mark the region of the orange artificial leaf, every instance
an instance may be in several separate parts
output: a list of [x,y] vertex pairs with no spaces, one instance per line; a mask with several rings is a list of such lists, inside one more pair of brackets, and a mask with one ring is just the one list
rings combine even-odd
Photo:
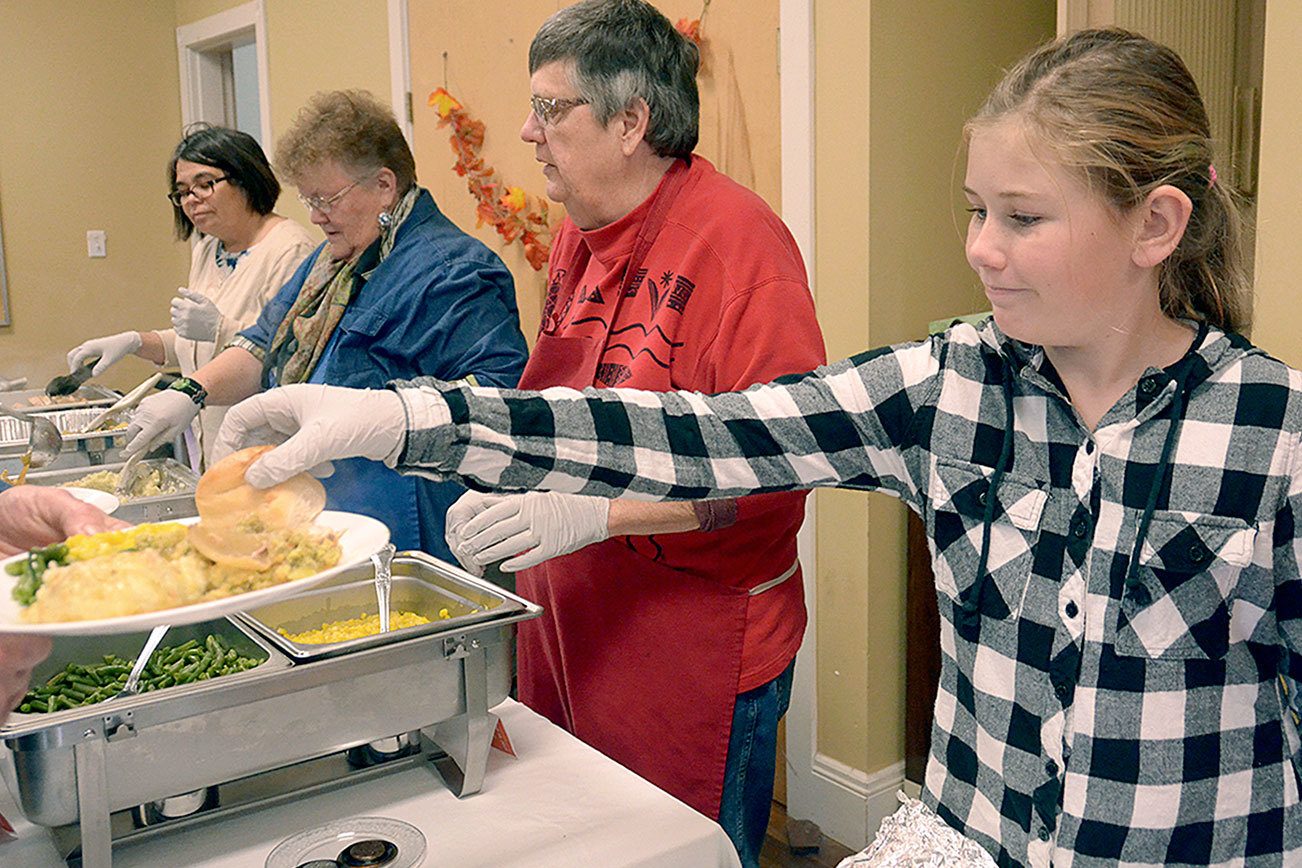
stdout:
[[447,118],[453,111],[462,107],[460,103],[444,88],[440,87],[430,94],[428,100],[428,105],[434,108],[441,118]]
[[526,205],[526,196],[525,192],[522,188],[515,186],[508,186],[504,194],[499,200],[500,204],[512,212],[518,212],[524,209]]

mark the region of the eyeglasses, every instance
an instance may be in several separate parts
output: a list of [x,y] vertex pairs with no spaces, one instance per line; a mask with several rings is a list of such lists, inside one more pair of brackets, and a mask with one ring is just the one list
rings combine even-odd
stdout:
[[547,98],[536,96],[531,96],[530,101],[532,112],[543,126],[550,126],[555,124],[571,109],[581,105],[589,104],[590,100],[583,98]]
[[314,196],[306,197],[300,193],[297,197],[304,207],[310,211],[315,210],[324,215],[329,215],[334,205],[344,198],[348,192],[367,179],[357,179],[329,197]]
[[180,207],[187,197],[192,195],[198,200],[205,200],[211,196],[217,183],[230,180],[229,176],[222,176],[198,181],[188,188],[178,188],[166,195],[174,206]]

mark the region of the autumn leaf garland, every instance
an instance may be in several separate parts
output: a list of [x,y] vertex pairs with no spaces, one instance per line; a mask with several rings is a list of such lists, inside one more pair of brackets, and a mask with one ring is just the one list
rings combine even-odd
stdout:
[[[527,261],[535,271],[540,271],[546,266],[550,250],[552,232],[546,199],[527,194],[523,188],[505,184],[481,156],[485,129],[483,122],[474,119],[443,86],[429,94],[428,103],[438,114],[440,127],[451,127],[450,145],[457,158],[453,168],[457,174],[466,178],[469,191],[477,201],[477,226],[490,224],[508,244],[518,241],[523,245]],[[711,0],[704,0],[701,17],[693,20],[680,19],[675,27],[697,46],[703,45],[702,20]]]
[[454,171],[467,179],[468,189],[477,201],[477,226],[490,224],[508,244],[518,241],[523,245],[527,261],[534,270],[541,271],[546,265],[550,249],[551,229],[547,202],[543,198],[530,196],[521,187],[506,185],[498,176],[495,169],[487,165],[481,156],[485,127],[483,123],[471,117],[461,104],[444,88],[440,87],[430,94],[428,104],[439,115],[439,127],[451,126],[450,144],[456,156]]

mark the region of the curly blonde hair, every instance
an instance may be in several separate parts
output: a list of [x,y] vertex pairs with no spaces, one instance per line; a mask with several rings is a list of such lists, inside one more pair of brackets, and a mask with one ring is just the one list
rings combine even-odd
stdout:
[[404,191],[416,182],[414,157],[391,111],[370,93],[362,89],[316,93],[299,112],[292,126],[281,138],[276,148],[276,168],[286,180],[296,185],[304,172],[325,162],[335,161],[357,174],[388,168],[395,173],[399,190]]
[[1008,117],[1015,117],[1067,167],[1079,171],[1088,185],[1120,212],[1137,206],[1158,186],[1173,185],[1188,195],[1194,207],[1180,244],[1159,269],[1159,287],[1163,312],[1168,316],[1208,322],[1226,331],[1242,331],[1250,324],[1250,300],[1243,248],[1244,223],[1237,195],[1215,177],[1210,123],[1199,90],[1187,67],[1174,51],[1135,33],[1113,28],[1080,31],[1037,48],[1009,71],[965,129],[967,134]]

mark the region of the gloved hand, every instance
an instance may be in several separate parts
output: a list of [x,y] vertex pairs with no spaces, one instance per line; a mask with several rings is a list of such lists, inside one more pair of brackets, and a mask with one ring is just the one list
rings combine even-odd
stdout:
[[474,575],[482,577],[485,569],[474,561],[474,552],[463,544],[461,534],[466,523],[490,507],[510,496],[499,494],[487,494],[474,491],[468,491],[449,507],[445,516],[445,539],[451,551],[464,569]]
[[142,343],[139,333],[135,331],[128,331],[89,340],[72,349],[67,355],[67,361],[70,373],[76,371],[86,359],[97,355],[101,358],[92,369],[92,376],[100,376],[116,362],[140,349]]
[[361,456],[378,461],[396,458],[405,442],[407,424],[404,404],[395,392],[385,389],[356,389],[318,384],[293,384],[274,388],[236,404],[228,411],[216,441],[214,461],[244,447],[269,443],[283,444],[255,461],[246,472],[245,480],[257,488],[268,488],[304,471],[327,476],[331,471],[330,460]]
[[184,287],[178,287],[178,296],[171,301],[170,311],[173,328],[179,337],[195,341],[211,342],[216,340],[222,316],[215,303],[201,293]]
[[449,509],[445,535],[451,549],[468,571],[480,575],[484,566],[506,558],[499,566],[503,572],[513,572],[537,565],[551,558],[572,552],[608,538],[609,499],[551,492],[531,492],[507,495],[487,495],[468,491]]
[[148,451],[163,441],[177,435],[198,415],[200,408],[189,396],[179,391],[169,389],[161,391],[142,400],[132,415],[126,433],[128,441],[122,453],[125,458]]

